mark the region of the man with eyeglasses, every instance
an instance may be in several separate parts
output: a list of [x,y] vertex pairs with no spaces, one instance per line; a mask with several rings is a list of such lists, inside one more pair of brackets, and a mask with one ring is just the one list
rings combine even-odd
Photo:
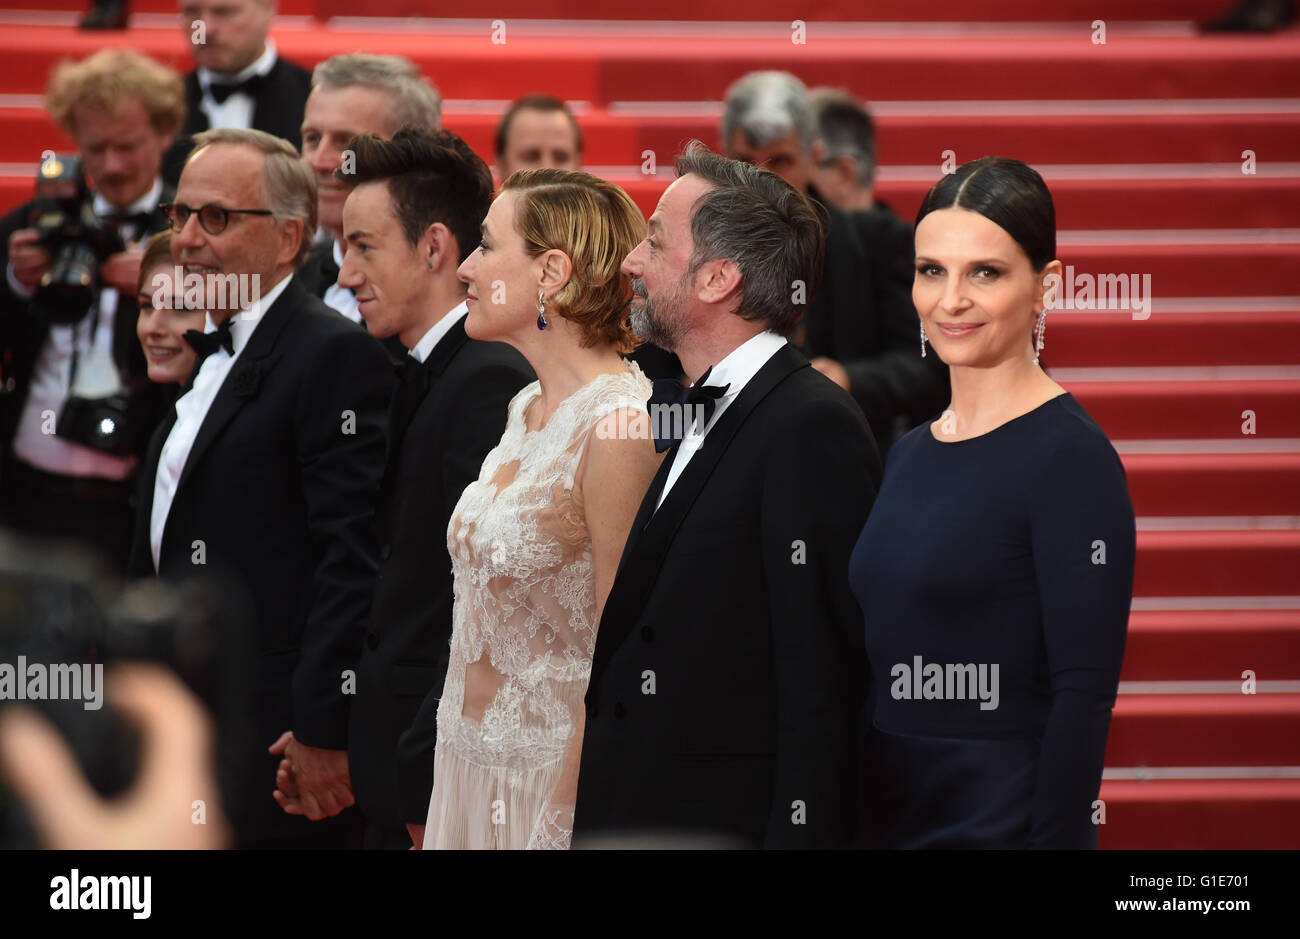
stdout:
[[[132,476],[150,435],[170,403],[170,391],[151,383],[136,331],[140,241],[166,226],[159,206],[173,194],[160,177],[161,160],[185,117],[180,75],[132,49],[108,49],[83,60],[60,64],[51,74],[44,103],[52,119],[76,144],[84,172],[95,182],[85,201],[104,229],[116,232],[127,246],[97,265],[98,286],[85,301],[66,306],[42,282],[51,272],[54,253],[65,258],[74,238],[55,253],[34,226],[48,212],[36,201],[17,207],[0,221],[0,475],[0,525],[29,534],[72,540],[97,552],[117,574],[125,570],[132,532]],[[66,171],[70,164],[50,152],[41,162],[41,173]]]
[[224,129],[199,134],[168,213],[173,229],[172,252],[185,277],[202,280],[209,302],[206,332],[187,336],[198,353],[196,367],[170,418],[156,432],[144,463],[130,573],[178,580],[195,573],[197,564],[230,580],[256,615],[257,650],[247,662],[248,694],[256,704],[255,751],[244,754],[244,770],[223,781],[237,846],[289,848],[359,847],[361,830],[352,795],[346,751],[351,686],[377,563],[373,516],[386,458],[388,413],[394,380],[385,352],[362,329],[332,311],[304,288],[295,274],[308,252],[317,219],[315,177],[288,142],[259,131]]

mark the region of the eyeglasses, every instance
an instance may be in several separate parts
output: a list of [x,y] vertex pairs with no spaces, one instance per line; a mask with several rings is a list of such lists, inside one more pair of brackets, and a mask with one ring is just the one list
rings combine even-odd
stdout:
[[215,235],[221,234],[227,227],[231,214],[273,215],[273,211],[258,209],[228,209],[215,204],[208,204],[196,209],[181,203],[168,203],[160,206],[174,233],[182,231],[191,215],[197,213],[200,225],[208,234]]

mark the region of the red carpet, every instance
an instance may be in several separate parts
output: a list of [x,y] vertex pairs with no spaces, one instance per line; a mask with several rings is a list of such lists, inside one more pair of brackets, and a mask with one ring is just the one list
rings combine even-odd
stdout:
[[[1057,202],[1061,259],[1079,274],[1150,274],[1153,305],[1146,319],[1123,312],[1060,312],[1050,317],[1044,361],[1111,435],[1124,460],[1140,525],[1134,609],[1101,796],[1108,810],[1100,841],[1105,848],[1300,848],[1300,29],[1267,36],[1195,36],[1186,23],[1222,12],[1224,0],[1068,0],[1057,5],[1015,1],[885,0],[869,8],[874,25],[855,24],[864,8],[847,0],[755,3],[742,15],[765,25],[697,22],[734,19],[736,5],[716,0],[663,0],[648,13],[617,13],[592,0],[534,3],[500,0],[488,15],[506,20],[508,42],[492,45],[489,21],[319,24],[311,16],[354,16],[354,5],[335,0],[279,0],[287,19],[275,37],[283,54],[308,66],[340,51],[395,52],[413,57],[444,92],[446,124],[487,157],[501,101],[542,88],[575,101],[586,131],[588,166],[623,184],[648,214],[671,175],[671,157],[682,141],[695,137],[716,146],[718,103],[730,81],[752,68],[790,68],[809,83],[847,87],[876,105],[882,198],[910,218],[950,149],[959,163],[992,152],[1025,159],[1042,169]],[[136,0],[136,29],[98,37],[55,25],[7,25],[0,36],[0,207],[27,198],[41,149],[67,147],[38,107],[48,68],[61,57],[87,55],[106,41],[131,43],[181,68],[189,67],[180,31],[167,21],[175,0]],[[417,0],[370,0],[366,14],[400,16],[425,9]],[[541,20],[641,19],[698,21],[637,27],[615,22],[528,23]],[[655,151],[660,174],[640,174],[644,150]],[[807,21],[807,44],[790,42],[794,19]],[[1090,41],[1095,19],[1107,20],[1107,44]],[[77,0],[51,0],[48,9],[77,11]],[[1246,670],[1256,674],[1255,695],[1240,691]],[[1254,155],[1254,173],[1243,172],[1244,150]]]

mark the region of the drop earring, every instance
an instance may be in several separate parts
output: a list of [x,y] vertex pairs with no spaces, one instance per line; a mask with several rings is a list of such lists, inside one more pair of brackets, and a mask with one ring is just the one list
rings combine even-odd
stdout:
[[545,330],[549,324],[545,317],[545,300],[544,291],[539,291],[538,302],[538,306],[539,314],[537,320],[537,328],[540,330]]
[[920,324],[920,335],[921,357],[925,358],[927,354],[926,350],[927,336],[923,321]]
[[1041,352],[1045,347],[1044,337],[1045,331],[1046,309],[1040,312],[1035,331],[1035,349],[1034,364],[1038,365]]

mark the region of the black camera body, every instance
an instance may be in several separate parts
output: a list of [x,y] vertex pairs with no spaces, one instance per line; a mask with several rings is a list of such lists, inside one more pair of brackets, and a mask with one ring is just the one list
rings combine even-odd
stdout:
[[78,156],[49,154],[40,164],[30,225],[39,233],[40,244],[51,252],[51,265],[37,289],[33,302],[53,324],[72,324],[80,321],[93,305],[101,288],[99,267],[108,257],[126,248],[119,234],[95,215],[89,199],[81,160]]

